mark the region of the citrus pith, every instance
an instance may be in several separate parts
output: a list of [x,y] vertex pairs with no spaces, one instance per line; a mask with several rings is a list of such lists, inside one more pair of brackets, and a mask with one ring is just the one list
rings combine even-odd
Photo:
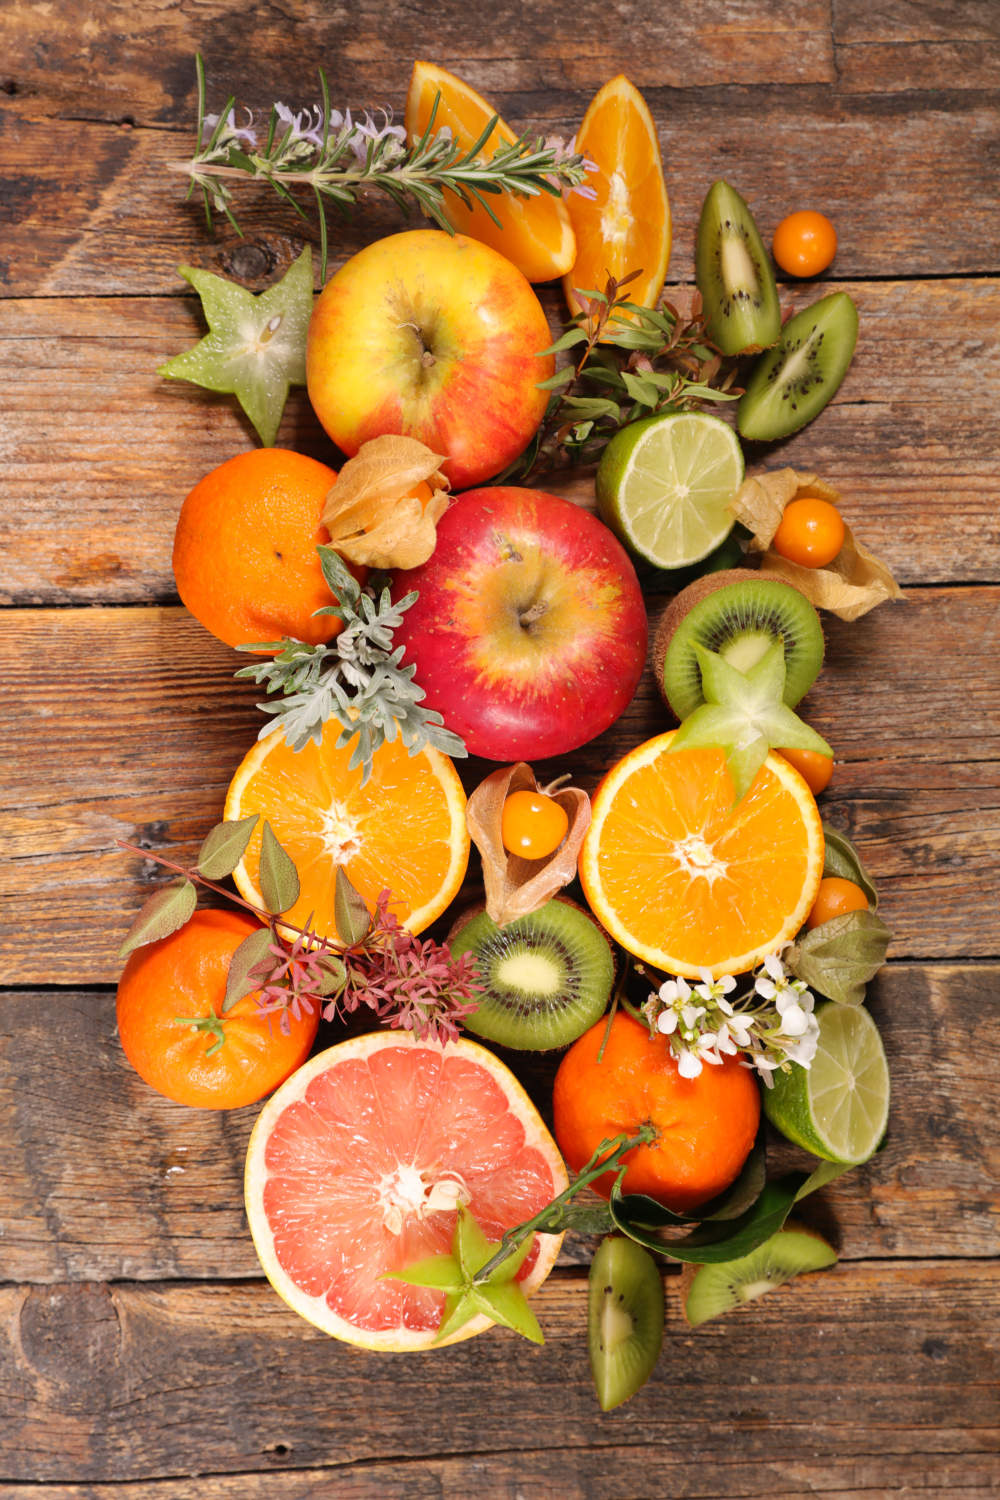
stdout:
[[[375,1350],[421,1350],[434,1345],[444,1303],[444,1293],[380,1278],[428,1256],[449,1252],[459,1203],[465,1202],[490,1240],[531,1216],[567,1186],[568,1178],[559,1151],[520,1083],[490,1051],[464,1039],[442,1046],[398,1033],[380,1032],[347,1040],[309,1060],[265,1105],[251,1135],[246,1162],[246,1207],[254,1243],[268,1279],[292,1309],[334,1337]],[[525,1294],[537,1289],[554,1265],[563,1236],[539,1235],[518,1276]],[[468,1338],[491,1325],[479,1315],[445,1342]]]

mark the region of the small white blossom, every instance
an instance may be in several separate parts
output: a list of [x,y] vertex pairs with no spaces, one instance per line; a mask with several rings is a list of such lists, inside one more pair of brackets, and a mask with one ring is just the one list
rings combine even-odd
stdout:
[[782,1030],[787,1036],[800,1037],[804,1035],[808,1027],[808,1016],[805,1010],[795,1003],[788,1003],[781,1011]]
[[702,1071],[702,1060],[692,1051],[685,1048],[676,1054],[678,1072],[681,1077],[691,1079],[698,1077]]
[[656,1023],[658,1031],[667,1036],[672,1035],[676,1030],[678,1023],[678,1017],[677,1013],[674,1009],[670,1008],[662,1011],[658,1017]]
[[725,996],[732,992],[736,987],[736,979],[730,975],[724,975],[715,979],[708,968],[700,968],[701,983],[695,986],[695,992],[707,1001],[713,1001],[728,1014],[733,1013],[728,1001],[723,1002]]
[[689,999],[691,992],[690,987],[682,977],[668,979],[659,988],[659,997],[666,1005],[673,1005],[676,1001],[685,1002]]

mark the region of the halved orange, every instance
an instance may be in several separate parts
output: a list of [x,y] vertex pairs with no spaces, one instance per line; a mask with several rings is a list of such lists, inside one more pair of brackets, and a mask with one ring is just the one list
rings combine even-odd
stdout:
[[595,164],[597,170],[588,174],[585,185],[596,192],[594,200],[572,192],[566,202],[577,245],[576,260],[563,282],[570,311],[576,313],[582,306],[578,291],[603,290],[609,273],[618,279],[635,270],[643,273],[625,288],[628,299],[642,306],[654,307],[666,277],[671,247],[671,211],[664,181],[656,127],[642,95],[623,74],[605,84],[591,102],[576,139],[576,149]]
[[736,804],[723,750],[715,747],[668,751],[676,730],[649,740],[625,756],[606,776],[594,797],[592,820],[581,851],[579,874],[590,908],[612,936],[631,954],[667,973],[695,978],[703,966],[717,976],[743,972],[796,936],[811,909],[824,869],[824,835],[816,803],[803,777],[782,757],[771,753],[746,795]]
[[[543,282],[560,276],[573,265],[576,249],[569,216],[562,197],[544,192],[528,197],[507,193],[486,195],[490,206],[500,221],[500,228],[478,202],[468,208],[456,194],[446,190],[446,211],[454,229],[490,245],[518,267],[530,282]],[[434,135],[446,126],[458,144],[469,150],[498,112],[473,88],[445,69],[425,61],[414,62],[405,108],[405,125],[410,145],[421,137],[429,124],[436,99],[440,94],[433,122]],[[518,136],[500,117],[481,151],[487,158],[501,145],[513,143]]]
[[466,795],[451,759],[430,746],[411,757],[398,737],[374,751],[371,776],[363,786],[361,768],[349,769],[353,744],[337,749],[340,724],[328,720],[319,746],[311,739],[302,750],[292,751],[279,729],[258,742],[240,764],[227,792],[224,817],[233,821],[257,812],[261,820],[233,877],[240,892],[257,906],[262,904],[259,877],[262,823],[265,819],[297,867],[301,888],[298,902],[283,915],[291,925],[303,926],[310,919],[317,934],[335,936],[334,897],[337,867],[341,865],[372,911],[382,889],[391,890],[393,911],[403,924],[418,934],[446,909],[459,889],[467,866],[470,844],[465,822]]
[[[384,1030],[345,1041],[310,1059],[265,1105],[252,1132],[246,1161],[245,1202],[251,1232],[264,1272],[288,1306],[329,1334],[373,1350],[423,1350],[435,1343],[444,1304],[444,1293],[381,1278],[421,1259],[450,1251],[459,1203],[466,1204],[490,1241],[532,1216],[569,1184],[565,1165],[537,1110],[510,1070],[484,1047],[464,1039],[443,1046]],[[527,1295],[543,1282],[557,1259],[563,1235],[540,1234],[517,1276]],[[480,1314],[443,1342],[465,1339],[492,1325]]]

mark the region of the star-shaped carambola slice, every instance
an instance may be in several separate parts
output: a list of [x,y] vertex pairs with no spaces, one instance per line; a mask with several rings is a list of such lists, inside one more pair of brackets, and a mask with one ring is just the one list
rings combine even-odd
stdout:
[[825,740],[802,721],[783,700],[786,667],[783,642],[777,639],[754,666],[744,673],[715,652],[695,643],[705,699],[683,722],[670,745],[671,752],[686,748],[718,746],[724,749],[737,803],[746,794],[770,749],[793,748],[811,750],[831,757],[833,752]]
[[471,1211],[464,1207],[459,1210],[450,1254],[437,1255],[414,1263],[387,1277],[412,1285],[430,1287],[446,1292],[446,1302],[436,1341],[444,1341],[478,1314],[483,1314],[494,1322],[510,1328],[536,1343],[544,1343],[544,1336],[526,1297],[515,1279],[518,1270],[530,1252],[535,1237],[530,1233],[518,1248],[497,1265],[486,1280],[477,1283],[475,1278],[499,1249],[501,1242],[489,1241]]
[[203,270],[185,266],[177,268],[198,293],[210,331],[196,346],[159,367],[159,375],[190,381],[215,392],[235,394],[264,446],[273,446],[290,385],[305,385],[306,336],[313,303],[312,251],[307,246],[280,281],[257,295],[233,282]]

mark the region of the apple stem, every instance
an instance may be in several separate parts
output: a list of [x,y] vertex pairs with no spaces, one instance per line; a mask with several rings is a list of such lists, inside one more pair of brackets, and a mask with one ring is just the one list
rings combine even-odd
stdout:
[[548,606],[544,601],[538,600],[519,616],[519,623],[521,627],[526,629],[532,625],[546,613]]

